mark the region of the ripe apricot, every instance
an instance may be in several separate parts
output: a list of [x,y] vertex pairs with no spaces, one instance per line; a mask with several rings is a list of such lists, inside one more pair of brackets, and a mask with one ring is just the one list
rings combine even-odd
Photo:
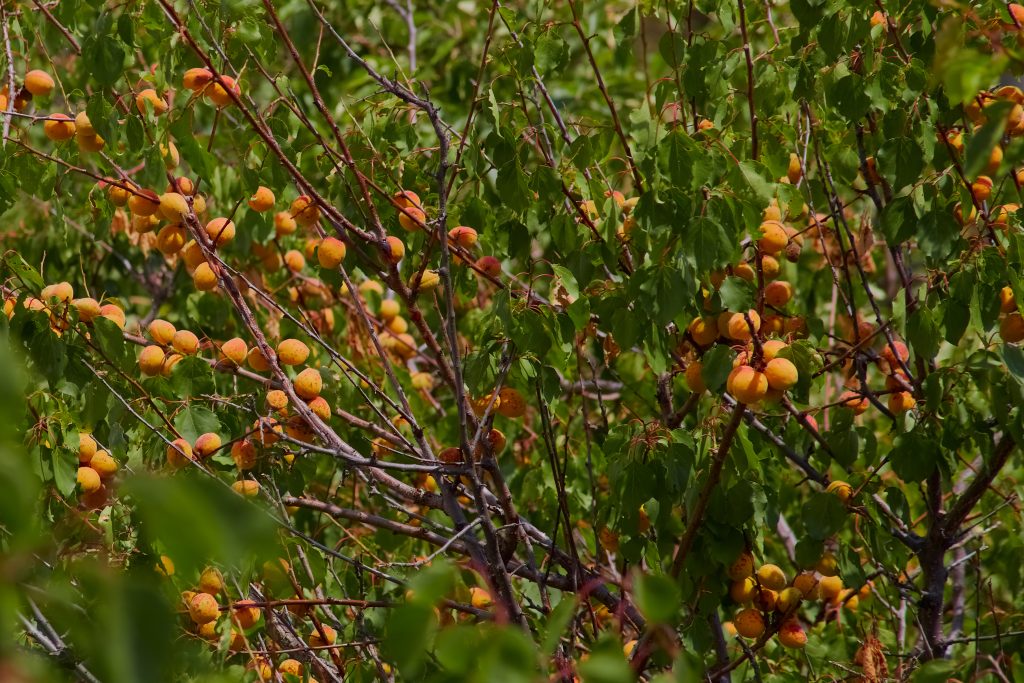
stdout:
[[318,396],[309,401],[308,406],[312,412],[318,416],[322,421],[328,421],[332,415],[332,411],[329,403],[322,396]]
[[414,231],[421,230],[425,227],[426,221],[426,215],[421,209],[415,206],[410,206],[399,211],[398,216],[400,226],[408,231]]
[[295,339],[285,339],[278,345],[277,350],[278,359],[283,365],[294,366],[299,365],[305,362],[310,353],[309,347],[302,341]]
[[206,96],[212,103],[218,107],[225,107],[233,103],[231,93],[240,98],[241,92],[240,88],[235,79],[229,76],[221,74],[218,81],[216,76],[211,75],[211,81],[204,91]]
[[760,226],[761,236],[758,241],[758,246],[764,253],[772,255],[779,253],[787,245],[789,238],[786,232],[785,227],[780,221],[764,221]]
[[314,648],[332,645],[336,642],[337,634],[334,628],[322,623],[320,627],[323,633],[322,637],[318,630],[314,628],[310,634],[307,641],[310,647]]
[[299,225],[308,226],[317,222],[320,217],[320,209],[312,199],[306,195],[299,195],[292,203],[290,207],[290,214]]
[[188,330],[177,330],[172,337],[172,344],[174,349],[178,352],[184,355],[193,355],[198,352],[199,346],[199,339],[195,334]]
[[290,271],[295,272],[301,271],[305,266],[305,258],[302,253],[296,250],[290,250],[285,253],[284,262]]
[[803,598],[803,592],[794,587],[789,587],[780,591],[776,604],[776,610],[783,613],[789,612],[795,609],[799,604]]
[[100,307],[100,317],[110,320],[119,326],[123,330],[126,323],[125,311],[115,304],[105,304]]
[[71,284],[67,282],[61,282],[45,286],[41,291],[40,297],[45,301],[49,301],[56,300],[60,302],[70,302],[73,298],[73,288]]
[[91,459],[96,453],[98,448],[97,443],[90,433],[79,433],[78,461],[82,465],[88,465]]
[[209,593],[199,592],[194,595],[189,601],[188,606],[189,615],[193,622],[200,625],[216,621],[219,616],[219,606],[215,597]]
[[87,494],[99,490],[102,485],[100,476],[96,470],[88,466],[79,466],[77,473],[77,485],[82,492]]
[[422,208],[422,204],[418,194],[410,190],[400,190],[393,195],[396,204],[403,208],[408,208],[412,207],[417,208]]
[[735,603],[744,604],[751,603],[757,594],[758,589],[754,580],[750,576],[742,579],[732,581],[730,585],[730,596]]
[[55,86],[55,81],[46,71],[38,70],[32,70],[27,72],[24,79],[24,86],[34,97],[43,97],[49,95]]
[[489,592],[483,588],[477,587],[473,587],[470,589],[471,601],[472,606],[482,610],[487,609],[493,605],[493,601]]
[[167,102],[152,88],[148,88],[139,92],[135,99],[137,110],[145,116],[147,105],[151,108],[156,117],[166,112],[168,108]]
[[684,376],[687,386],[691,392],[700,394],[707,390],[702,374],[702,364],[699,360],[689,363],[684,372]]
[[493,256],[483,256],[477,260],[476,265],[477,269],[487,275],[495,278],[501,275],[501,262]]
[[837,576],[832,575],[830,576],[823,576],[819,583],[820,595],[822,599],[832,601],[841,593],[843,587],[842,579]]
[[769,387],[778,391],[784,391],[790,388],[796,384],[799,378],[798,372],[794,364],[787,359],[778,357],[773,359],[767,363],[764,373],[767,379]]
[[440,276],[435,270],[426,270],[421,274],[415,273],[410,283],[410,288],[417,289],[421,292],[428,292],[436,288],[440,283]]
[[259,607],[254,606],[255,602],[252,600],[245,599],[235,602],[232,608],[232,621],[242,629],[249,629],[257,623],[261,615],[261,611]]
[[266,187],[261,185],[248,200],[247,205],[253,210],[257,212],[264,212],[270,210],[274,205],[276,199],[273,191]]
[[799,183],[803,176],[803,171],[800,159],[798,155],[794,153],[790,153],[789,162],[787,169],[787,177],[791,184],[795,185]]
[[185,464],[186,460],[191,460],[193,457],[193,451],[191,445],[184,438],[177,438],[166,448],[166,456],[169,464],[175,467],[179,467]]
[[165,355],[164,351],[160,346],[154,345],[149,345],[142,349],[139,356],[138,361],[141,372],[146,375],[150,376],[160,374]]
[[195,91],[199,91],[205,88],[212,80],[212,74],[207,68],[190,68],[185,73],[183,77],[183,87],[189,90]]
[[830,482],[826,490],[829,493],[836,495],[844,504],[848,502],[853,493],[853,488],[847,482],[839,480],[835,480]]
[[231,456],[237,468],[242,471],[249,470],[256,466],[257,454],[255,446],[249,439],[241,439],[233,443],[231,449]]
[[255,346],[248,350],[248,353],[246,359],[247,364],[254,370],[258,372],[266,372],[270,370],[270,364],[259,347]]
[[463,248],[469,249],[477,243],[478,239],[477,231],[471,227],[465,226],[457,226],[449,231],[448,235],[451,241]]
[[910,392],[904,391],[898,391],[889,395],[887,403],[889,410],[895,414],[900,414],[911,410],[916,404],[916,400]]
[[259,493],[259,484],[253,480],[246,479],[244,480],[234,482],[231,487],[235,492],[244,497],[256,497]]
[[765,286],[764,297],[765,303],[771,306],[778,308],[784,307],[792,299],[793,293],[793,288],[791,284],[782,280],[770,282]]
[[730,315],[727,326],[729,337],[739,341],[749,341],[752,337],[760,328],[760,317],[755,310],[749,310],[746,314],[740,313],[735,313]]
[[195,456],[200,459],[208,457],[221,448],[222,442],[218,434],[212,432],[208,432],[201,435],[197,438],[192,450]]
[[288,404],[288,398],[286,393],[281,390],[270,390],[266,396],[266,403],[268,407],[275,411],[282,411]]
[[865,413],[869,405],[868,399],[854,391],[845,391],[839,396],[839,404],[854,411],[855,416]]
[[218,217],[213,219],[206,224],[205,231],[215,246],[219,247],[229,242],[234,238],[236,231],[234,223],[226,218],[222,217]]
[[154,343],[164,346],[170,345],[176,332],[174,325],[167,321],[162,319],[155,319],[147,326],[147,332]]
[[293,234],[297,229],[297,224],[293,217],[287,212],[277,212],[274,217],[275,231],[278,238]]
[[224,342],[220,349],[221,358],[229,361],[240,367],[245,362],[248,352],[247,344],[240,338],[236,337]]
[[193,281],[196,288],[200,291],[211,291],[217,288],[218,284],[218,278],[217,273],[209,263],[203,262],[198,265],[193,273]]
[[766,375],[747,365],[742,365],[733,369],[727,378],[727,390],[737,401],[747,404],[756,403],[762,400],[767,393],[769,387]]
[[113,476],[117,472],[118,466],[116,460],[105,451],[98,451],[89,462],[88,466],[97,472],[101,479],[107,479]]
[[100,315],[100,304],[93,298],[86,297],[72,300],[72,304],[76,309],[80,319],[84,322],[89,322]]
[[799,590],[805,599],[817,599],[820,593],[819,582],[813,572],[803,572],[795,577],[793,581],[793,587]]
[[168,256],[179,252],[184,246],[186,242],[186,231],[182,225],[174,224],[170,224],[162,227],[157,234],[156,243],[157,248],[164,254]]
[[508,418],[515,418],[522,417],[526,411],[526,403],[519,391],[511,387],[504,387],[499,392],[499,399],[495,408],[496,412]]
[[214,596],[223,590],[225,585],[223,576],[217,568],[213,567],[207,567],[201,572],[198,585],[200,592],[207,593]]
[[806,633],[798,621],[794,618],[786,621],[782,626],[778,634],[779,642],[785,647],[795,649],[803,648],[807,642],[807,637]]
[[1024,340],[1024,318],[1019,312],[1015,311],[1004,316],[999,325],[999,332],[1001,337],[1005,342],[1016,343]]
[[785,575],[781,568],[774,564],[765,564],[757,569],[756,576],[760,585],[769,589],[776,591],[782,590],[787,584],[787,580]]
[[752,608],[744,608],[734,617],[733,622],[738,634],[746,638],[754,639],[759,637],[764,633],[765,627],[765,621],[760,611]]
[[754,560],[753,556],[750,552],[745,550],[729,565],[726,572],[729,578],[735,581],[749,577],[753,575],[754,564]]
[[386,239],[386,244],[385,259],[392,264],[396,264],[401,261],[405,254],[405,245],[399,238],[392,236],[388,236]]
[[66,115],[61,113],[49,114],[49,117],[44,121],[43,128],[45,136],[52,141],[65,141],[73,137],[76,129],[74,121]]
[[319,371],[313,368],[306,368],[297,375],[293,381],[295,393],[301,398],[305,400],[311,400],[320,394],[323,385],[322,381],[322,377]]
[[719,335],[719,331],[717,319],[713,317],[702,317],[698,318],[694,318],[688,326],[687,331],[695,343],[703,347],[708,346],[715,342]]
[[317,250],[317,259],[321,267],[327,269],[335,269],[341,264],[345,257],[347,249],[345,245],[342,241],[332,237],[328,237],[319,243]]

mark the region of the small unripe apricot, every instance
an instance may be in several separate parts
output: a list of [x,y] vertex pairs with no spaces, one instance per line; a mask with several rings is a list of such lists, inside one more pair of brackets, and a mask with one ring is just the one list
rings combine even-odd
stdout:
[[793,363],[787,359],[783,358],[775,358],[767,363],[764,373],[767,379],[770,388],[780,391],[784,391],[790,388],[796,384],[799,378],[797,369]]
[[88,494],[99,490],[102,485],[100,476],[96,470],[88,466],[79,466],[77,473],[77,485],[82,492]]
[[222,345],[220,349],[221,357],[233,363],[237,366],[241,365],[245,362],[248,352],[247,344],[240,338],[236,337],[229,340]]
[[272,190],[264,186],[259,186],[252,196],[248,200],[247,205],[253,210],[257,212],[264,212],[273,208],[276,199]]
[[166,456],[169,464],[175,467],[179,467],[189,460],[193,458],[193,453],[191,445],[184,439],[178,438],[173,441],[166,449]]
[[221,448],[222,444],[221,438],[215,433],[209,432],[201,435],[197,438],[192,450],[195,456],[199,458],[206,458],[210,456],[215,452]]
[[222,217],[218,217],[213,219],[206,224],[205,231],[215,246],[219,247],[229,242],[234,238],[236,231],[234,223],[226,218]]
[[727,378],[727,391],[738,401],[745,404],[756,403],[764,399],[769,387],[766,375],[747,365],[742,365],[733,369]]
[[468,249],[474,246],[478,240],[478,235],[476,230],[467,226],[458,226],[449,231],[448,236],[454,243],[461,247]]
[[52,141],[64,141],[73,137],[76,129],[74,121],[66,115],[61,113],[50,114],[43,126],[45,136]]
[[160,374],[165,355],[164,350],[159,346],[155,345],[145,346],[140,353],[138,360],[139,366],[143,374],[150,376]]
[[159,319],[154,319],[147,327],[148,334],[154,343],[166,346],[171,343],[176,332],[174,325],[165,320]]
[[193,355],[198,352],[199,346],[199,339],[195,334],[188,330],[179,330],[172,336],[172,345],[176,351],[184,355]]
[[285,339],[277,346],[277,353],[279,361],[284,365],[295,366],[304,363],[308,357],[310,352],[309,347],[301,341],[296,339]]
[[219,606],[214,596],[208,593],[201,592],[194,595],[188,603],[189,614],[193,622],[200,625],[216,621],[219,616]]
[[310,197],[306,195],[301,195],[292,202],[290,209],[290,214],[299,225],[308,226],[318,222],[320,215],[320,209]]
[[55,81],[47,72],[40,70],[32,70],[26,73],[24,81],[24,86],[33,96],[40,97],[49,95],[55,86]]
[[765,627],[764,619],[760,611],[752,608],[747,608],[738,612],[733,621],[738,634],[746,638],[758,638],[764,633]]
[[311,400],[320,394],[323,385],[322,378],[318,370],[311,368],[306,368],[297,375],[293,381],[295,393],[301,398],[305,400]]
[[758,568],[756,574],[759,584],[763,587],[776,591],[782,590],[788,583],[785,575],[781,568],[773,564],[765,564]]

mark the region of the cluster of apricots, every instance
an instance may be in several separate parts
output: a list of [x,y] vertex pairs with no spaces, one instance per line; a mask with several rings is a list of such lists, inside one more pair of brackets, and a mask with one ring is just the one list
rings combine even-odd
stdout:
[[110,486],[114,477],[118,470],[118,464],[108,451],[100,448],[96,440],[91,434],[83,432],[79,434],[77,485],[81,494],[81,502],[86,508],[95,509],[102,507],[107,502],[110,492]]
[[[59,337],[73,324],[69,314],[73,309],[81,322],[90,323],[97,318],[107,318],[123,330],[126,324],[126,316],[123,308],[114,302],[101,303],[91,297],[75,298],[73,286],[66,281],[47,285],[41,290],[39,297],[26,296],[21,304],[28,310],[44,312],[48,317],[51,330]],[[8,318],[13,318],[17,297],[12,291],[4,299],[4,311]]]

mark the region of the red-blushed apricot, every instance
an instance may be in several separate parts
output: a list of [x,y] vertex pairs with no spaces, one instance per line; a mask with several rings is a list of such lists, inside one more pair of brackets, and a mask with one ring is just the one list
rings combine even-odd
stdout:
[[242,471],[249,470],[256,466],[257,454],[255,446],[251,440],[245,438],[234,442],[231,449],[231,456],[237,468]]
[[423,230],[426,225],[426,216],[422,209],[415,206],[411,206],[398,210],[398,217],[400,226],[408,231],[414,231]]
[[502,269],[501,263],[495,256],[483,256],[477,260],[476,265],[478,270],[487,275],[495,278],[501,275]]
[[336,641],[337,634],[334,628],[322,623],[319,629],[323,631],[323,636],[315,627],[308,637],[307,642],[311,648],[315,648],[333,645]]
[[318,416],[323,421],[328,421],[332,415],[332,411],[329,403],[322,396],[318,396],[309,401],[308,406],[312,412]]
[[101,479],[105,480],[111,477],[117,472],[118,468],[116,460],[105,451],[98,451],[87,465],[98,473]]
[[232,240],[237,232],[233,221],[223,217],[219,217],[213,219],[206,224],[205,231],[213,243],[218,247],[222,246]]
[[1015,343],[1024,340],[1024,318],[1019,312],[1015,311],[1004,316],[1000,322],[999,329],[1000,335],[1004,342]]
[[342,241],[332,237],[327,237],[318,244],[317,251],[317,260],[321,267],[327,269],[336,269],[343,261],[347,253],[346,245]]
[[778,308],[784,307],[792,298],[793,294],[793,288],[790,283],[783,281],[774,281],[767,284],[764,291],[764,299],[766,304]]
[[403,208],[410,208],[410,207],[422,209],[422,203],[418,194],[410,190],[400,190],[393,195],[396,204]]
[[67,115],[60,113],[49,114],[49,117],[44,121],[43,128],[45,136],[52,141],[65,141],[70,139],[74,136],[76,128],[73,120]]
[[758,638],[764,633],[765,627],[765,621],[760,611],[752,608],[744,608],[734,617],[733,622],[738,634],[743,637],[753,639]]
[[499,391],[497,404],[494,410],[499,414],[508,418],[515,418],[522,417],[526,411],[526,403],[521,393],[517,390],[511,387],[504,387]]
[[231,105],[234,101],[231,95],[233,93],[235,97],[240,97],[241,93],[240,87],[233,77],[221,74],[219,77],[211,75],[211,81],[206,88],[204,92],[207,98],[216,106],[220,108]]
[[780,391],[787,390],[796,384],[799,379],[798,371],[794,364],[786,358],[774,358],[766,364],[764,372],[770,388]]
[[774,590],[765,587],[759,586],[752,603],[755,607],[763,612],[769,612],[774,611],[778,597],[778,593]]
[[266,187],[261,185],[247,201],[249,208],[257,212],[264,212],[270,210],[274,205],[276,199],[273,191]]
[[70,302],[73,298],[73,288],[71,284],[67,282],[61,282],[45,286],[42,290],[40,294],[41,299],[45,301],[51,301],[55,300],[61,302]]
[[807,642],[807,635],[797,619],[793,618],[784,622],[778,634],[779,642],[785,647],[793,649],[803,648]]
[[148,376],[160,374],[165,355],[164,351],[160,346],[154,345],[149,345],[142,349],[139,356],[138,361],[141,372]]
[[727,380],[727,391],[738,401],[745,404],[751,404],[756,403],[764,399],[769,387],[766,375],[748,365],[742,365],[733,369],[730,373]]
[[96,441],[92,435],[87,433],[81,432],[79,435],[78,460],[80,465],[87,465],[97,452],[98,446]]
[[284,237],[295,233],[297,229],[297,223],[290,213],[286,212],[277,212],[274,219],[276,237]]
[[219,606],[215,597],[209,593],[199,592],[192,597],[188,604],[188,609],[190,617],[195,624],[200,625],[216,621],[219,616]]
[[760,328],[760,317],[755,310],[749,310],[746,314],[742,313],[734,313],[729,316],[727,327],[728,333],[730,338],[740,341],[749,341]]
[[820,595],[819,581],[813,572],[802,572],[795,577],[792,583],[793,587],[800,591],[804,598],[810,600],[818,599]]
[[240,366],[245,362],[248,352],[248,348],[246,342],[240,338],[236,337],[224,342],[220,349],[221,359],[231,361],[235,366]]
[[302,253],[296,250],[288,250],[284,256],[284,262],[290,271],[295,272],[301,271],[305,266],[305,258]]
[[219,282],[217,272],[209,263],[203,262],[198,265],[193,273],[193,281],[196,288],[200,291],[211,291],[217,288]]
[[302,341],[295,339],[285,339],[277,346],[277,354],[279,362],[284,365],[293,366],[300,365],[305,362],[310,353],[309,347]]
[[169,464],[174,467],[179,467],[185,464],[187,460],[193,459],[193,451],[191,445],[184,438],[177,438],[166,448],[166,456]]
[[727,567],[727,576],[733,580],[739,580],[752,576],[754,569],[754,560],[753,556],[750,552],[745,550],[739,554],[736,559]]
[[73,300],[72,304],[76,309],[80,319],[84,322],[89,322],[100,315],[100,305],[95,299],[88,297]]
[[49,95],[55,86],[55,81],[47,72],[36,69],[26,73],[24,81],[24,86],[34,97],[43,97]]
[[900,414],[913,409],[916,404],[916,400],[910,392],[904,391],[899,391],[889,395],[887,404],[890,411],[895,414]]
[[290,214],[299,225],[307,226],[315,224],[320,219],[320,209],[312,199],[306,195],[299,195],[292,203],[289,210]]
[[702,375],[702,364],[699,360],[689,363],[684,372],[684,378],[687,386],[692,393],[701,394],[708,389]]
[[758,240],[758,246],[762,252],[772,255],[779,253],[787,245],[789,238],[786,232],[785,227],[780,221],[764,221],[760,226],[761,237]]
[[259,493],[260,488],[258,483],[256,481],[249,479],[233,482],[231,487],[235,492],[244,497],[256,497]]
[[298,373],[293,382],[294,392],[301,398],[308,401],[319,395],[322,390],[323,384],[322,377],[319,371],[313,368],[307,368]]
[[839,398],[839,403],[844,407],[851,409],[857,415],[863,414],[869,406],[869,401],[865,397],[858,393],[853,391],[844,391]]
[[135,100],[136,106],[139,112],[144,115],[146,112],[147,108],[151,109],[154,115],[158,116],[166,112],[168,108],[167,102],[152,88],[148,88],[141,91],[136,95]]
[[449,231],[448,235],[451,241],[463,248],[469,249],[477,243],[478,239],[477,231],[471,227],[465,226],[457,226]]
[[208,432],[201,435],[197,438],[192,449],[195,456],[200,459],[209,457],[222,447],[222,441],[218,434],[212,432]]
[[100,476],[96,470],[88,466],[79,466],[77,473],[77,484],[80,491],[84,493],[91,493],[98,490],[102,484]]
[[847,482],[839,480],[831,481],[826,489],[826,492],[836,495],[844,504],[848,502],[853,493],[853,488]]
[[193,355],[197,353],[199,349],[199,339],[195,334],[188,330],[179,330],[174,333],[171,343],[176,351],[184,355]]
[[183,77],[183,87],[194,92],[199,91],[207,87],[213,78],[212,74],[207,68],[190,68],[185,73]]
[[162,319],[155,319],[147,326],[147,331],[152,341],[157,344],[164,346],[171,344],[176,331],[174,325],[167,321]]
[[401,261],[405,254],[405,245],[399,238],[392,236],[387,236],[386,241],[386,250],[384,255],[386,260],[390,263],[397,264]]
[[271,410],[280,411],[286,408],[288,404],[288,399],[287,395],[284,391],[275,389],[268,392],[265,400],[267,405]]

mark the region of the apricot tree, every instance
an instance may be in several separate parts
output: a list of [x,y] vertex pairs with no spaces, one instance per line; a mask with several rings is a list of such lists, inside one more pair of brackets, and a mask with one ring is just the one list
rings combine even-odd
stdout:
[[1022,187],[1024,175],[1024,93],[1012,80],[1024,65],[1024,7],[1014,4],[711,0],[430,3],[407,0],[163,0],[3,3],[0,206],[4,216],[0,450],[4,642],[0,678],[13,681],[458,680],[652,681],[974,679],[1022,676],[1020,460],[1024,366]]

